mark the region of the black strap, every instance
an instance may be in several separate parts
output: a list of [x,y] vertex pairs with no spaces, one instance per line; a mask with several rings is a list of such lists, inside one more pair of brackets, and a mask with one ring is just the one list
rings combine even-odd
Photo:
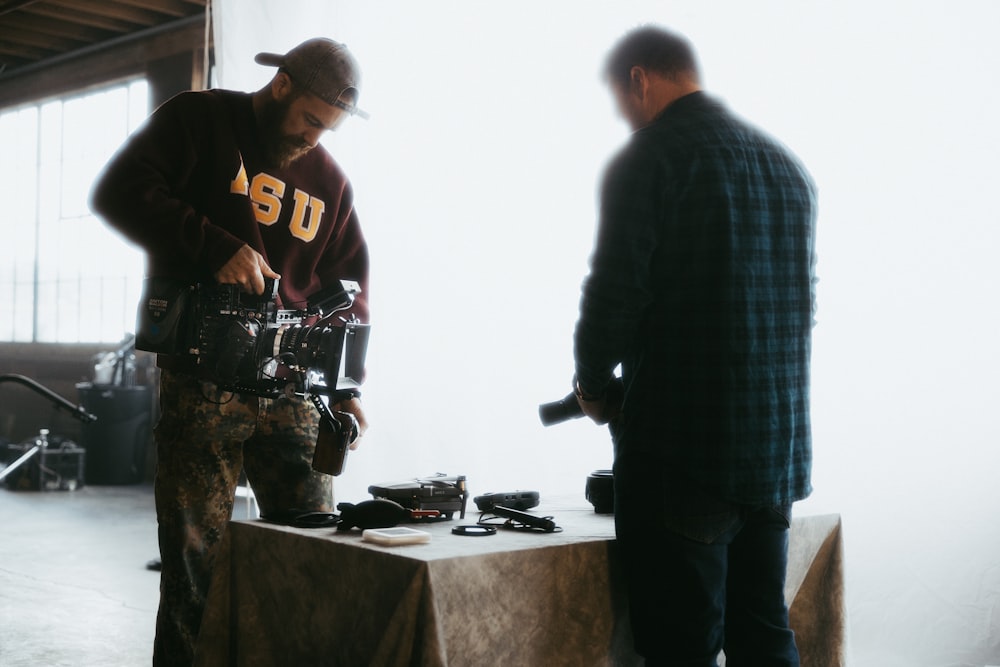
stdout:
[[336,526],[340,521],[340,517],[337,513],[318,511],[304,512],[293,510],[286,513],[272,514],[261,517],[270,522],[302,528],[323,528]]

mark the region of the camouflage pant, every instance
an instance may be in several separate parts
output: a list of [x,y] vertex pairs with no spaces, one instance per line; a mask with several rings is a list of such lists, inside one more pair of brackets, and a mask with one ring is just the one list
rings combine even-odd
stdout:
[[217,550],[232,513],[235,489],[243,468],[264,516],[298,509],[304,511],[330,511],[332,507],[332,478],[312,471],[311,464],[318,428],[318,413],[308,400],[297,398],[264,399],[246,395],[234,396],[187,375],[162,371],[160,385],[161,417],[154,431],[157,448],[155,495],[162,568],[153,665],[190,665]]

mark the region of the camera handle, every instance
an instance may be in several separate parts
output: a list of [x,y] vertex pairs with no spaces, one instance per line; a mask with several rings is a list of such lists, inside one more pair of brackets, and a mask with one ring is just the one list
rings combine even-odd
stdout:
[[[350,444],[356,440],[360,432],[357,419],[350,413],[331,410],[318,393],[310,392],[308,396],[320,415],[319,432],[312,464],[313,470],[335,476],[342,474]],[[339,394],[344,393],[353,396],[351,392],[334,392],[333,396],[343,399]]]

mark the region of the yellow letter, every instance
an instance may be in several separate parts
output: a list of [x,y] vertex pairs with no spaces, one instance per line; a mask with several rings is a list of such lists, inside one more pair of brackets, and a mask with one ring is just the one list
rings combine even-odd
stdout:
[[230,192],[236,194],[249,195],[249,183],[245,167],[241,155],[240,157],[240,163],[238,172],[234,179],[231,181]]
[[268,226],[273,224],[278,220],[281,210],[281,201],[285,188],[285,183],[265,173],[260,173],[255,176],[252,183],[251,199],[255,206],[255,217],[259,223]]
[[[290,224],[290,231],[292,235],[306,242],[313,241],[318,231],[322,215],[325,209],[325,203],[321,200],[297,189],[294,194],[295,206]],[[310,211],[306,222],[306,209]]]

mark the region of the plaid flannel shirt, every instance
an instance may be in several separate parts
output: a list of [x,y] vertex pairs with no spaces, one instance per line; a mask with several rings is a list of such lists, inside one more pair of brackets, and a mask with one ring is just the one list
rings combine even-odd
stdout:
[[809,174],[784,146],[737,117],[706,94],[699,91],[673,102],[648,126],[637,131],[607,168],[601,192],[600,220],[589,274],[584,282],[574,340],[577,379],[585,394],[599,394],[620,363],[627,393],[615,437],[618,451],[652,451],[680,476],[723,499],[752,506],[790,503],[810,494],[811,438],[809,403],[809,371],[815,292],[815,251],[816,190]]

